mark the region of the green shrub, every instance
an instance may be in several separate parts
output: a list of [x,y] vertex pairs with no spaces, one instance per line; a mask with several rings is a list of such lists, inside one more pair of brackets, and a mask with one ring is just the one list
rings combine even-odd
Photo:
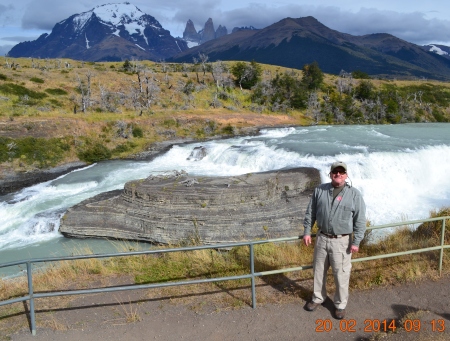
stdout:
[[355,96],[360,100],[369,99],[373,98],[374,94],[374,90],[375,86],[370,81],[366,80],[363,80],[356,86],[355,91]]
[[130,148],[128,144],[126,142],[125,144],[121,144],[115,147],[112,151],[113,154],[118,154],[129,151]]
[[261,77],[262,73],[262,68],[259,64],[254,61],[249,62],[251,63],[243,62],[237,62],[230,67],[231,74],[235,77],[235,81],[237,85],[238,85],[244,89],[249,89],[257,84]]
[[53,105],[57,107],[63,107],[63,104],[57,100],[55,99],[50,99],[49,102]]
[[2,74],[0,74],[0,80],[6,81],[7,79],[8,81],[8,77],[6,75]]
[[432,112],[433,117],[435,118],[437,122],[448,122],[448,120],[441,111],[437,110],[438,109],[433,109]]
[[112,155],[112,152],[105,146],[98,142],[91,145],[89,145],[82,150],[80,150],[77,154],[79,159],[86,162],[91,163],[97,162],[98,161],[110,159]]
[[163,125],[168,128],[173,127],[178,127],[179,125],[177,121],[178,120],[172,119],[167,119],[163,121]]
[[234,130],[233,126],[232,126],[229,124],[223,128],[222,129],[222,133],[225,134],[230,135],[234,135]]
[[48,95],[44,93],[31,90],[30,90],[25,87],[24,86],[11,83],[6,83],[1,85],[0,86],[0,92],[7,94],[15,95],[20,97],[21,96],[27,96],[30,98],[39,100],[44,98],[48,96]]
[[5,162],[11,160],[20,158],[25,164],[35,164],[41,168],[53,166],[64,159],[66,155],[71,149],[71,138],[53,138],[49,139],[41,138],[28,137],[20,139],[14,139],[2,137],[0,140],[0,162]]
[[305,64],[302,69],[303,74],[302,79],[302,83],[307,89],[312,90],[319,89],[323,82],[324,76],[324,75],[319,66],[317,62],[314,62],[310,64]]
[[45,81],[42,79],[37,77],[33,77],[29,80],[36,83],[43,84]]
[[49,88],[44,91],[52,95],[67,95],[68,93],[68,92],[62,89],[56,88]]
[[132,131],[132,133],[133,137],[138,138],[142,138],[144,136],[142,128],[141,128],[137,126],[133,126]]
[[364,72],[359,70],[356,70],[352,72],[352,77],[355,79],[369,79],[371,78],[368,74]]

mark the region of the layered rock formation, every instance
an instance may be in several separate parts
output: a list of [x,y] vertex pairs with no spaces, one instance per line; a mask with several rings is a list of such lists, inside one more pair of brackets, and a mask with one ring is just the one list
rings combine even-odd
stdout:
[[290,237],[299,235],[306,207],[313,189],[320,181],[319,171],[311,168],[292,169],[230,177],[191,177],[183,172],[175,172],[161,176],[128,182],[122,191],[107,192],[89,199],[67,210],[61,221],[60,231],[64,236],[81,238],[96,237],[144,241],[160,244],[178,244],[193,241],[209,244],[266,238]]

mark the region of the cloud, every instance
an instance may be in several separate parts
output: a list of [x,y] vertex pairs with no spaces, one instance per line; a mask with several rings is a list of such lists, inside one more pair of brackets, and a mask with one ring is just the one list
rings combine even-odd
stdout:
[[27,29],[37,29],[50,31],[55,25],[57,23],[67,18],[72,15],[80,12],[80,5],[73,2],[69,2],[57,0],[34,0],[30,2],[25,11],[22,18],[22,28]]
[[12,4],[6,5],[8,6],[2,5],[0,3],[0,22],[2,26],[6,24],[8,24],[13,23],[15,18],[14,15],[14,11],[15,9],[13,5]]
[[334,9],[333,13],[325,11],[317,11],[316,18],[323,23],[331,28],[339,31],[356,35],[362,35],[376,33],[388,33],[405,40],[411,42],[418,44],[425,44],[431,41],[445,41],[450,42],[450,21],[439,19],[427,19],[425,13],[419,12],[401,13],[393,11],[380,10],[372,8],[362,8],[357,12],[344,12],[338,9]]
[[16,43],[27,41],[32,41],[37,39],[37,37],[35,36],[12,36],[10,37],[1,37],[1,40],[4,41],[10,41]]
[[1,56],[5,56],[13,47],[13,45],[0,45],[0,54]]
[[7,6],[0,4],[0,16],[4,16],[6,13],[14,10],[14,6],[11,4],[7,5]]

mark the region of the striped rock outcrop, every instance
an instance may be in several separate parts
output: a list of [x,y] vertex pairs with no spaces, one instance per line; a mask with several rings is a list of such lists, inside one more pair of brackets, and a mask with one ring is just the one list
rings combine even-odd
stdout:
[[297,168],[286,170],[247,174],[239,176],[225,177],[193,177],[183,172],[172,172],[162,176],[151,176],[147,178],[126,183],[123,191],[113,191],[98,195],[69,208],[61,220],[60,231],[66,237],[88,238],[95,237],[144,241],[160,244],[179,244],[193,241],[204,244],[212,244],[264,238],[292,237],[300,234],[305,210],[314,187],[320,183],[319,171],[311,168]]

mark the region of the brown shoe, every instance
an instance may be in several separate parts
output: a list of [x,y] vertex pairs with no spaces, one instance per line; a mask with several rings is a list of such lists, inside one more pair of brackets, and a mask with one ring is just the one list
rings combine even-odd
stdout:
[[312,301],[310,301],[306,304],[305,308],[307,311],[311,311],[311,312],[315,310],[320,304],[321,303],[316,303]]
[[344,318],[345,316],[345,309],[338,309],[338,307],[335,311],[335,314],[336,318],[340,320]]

